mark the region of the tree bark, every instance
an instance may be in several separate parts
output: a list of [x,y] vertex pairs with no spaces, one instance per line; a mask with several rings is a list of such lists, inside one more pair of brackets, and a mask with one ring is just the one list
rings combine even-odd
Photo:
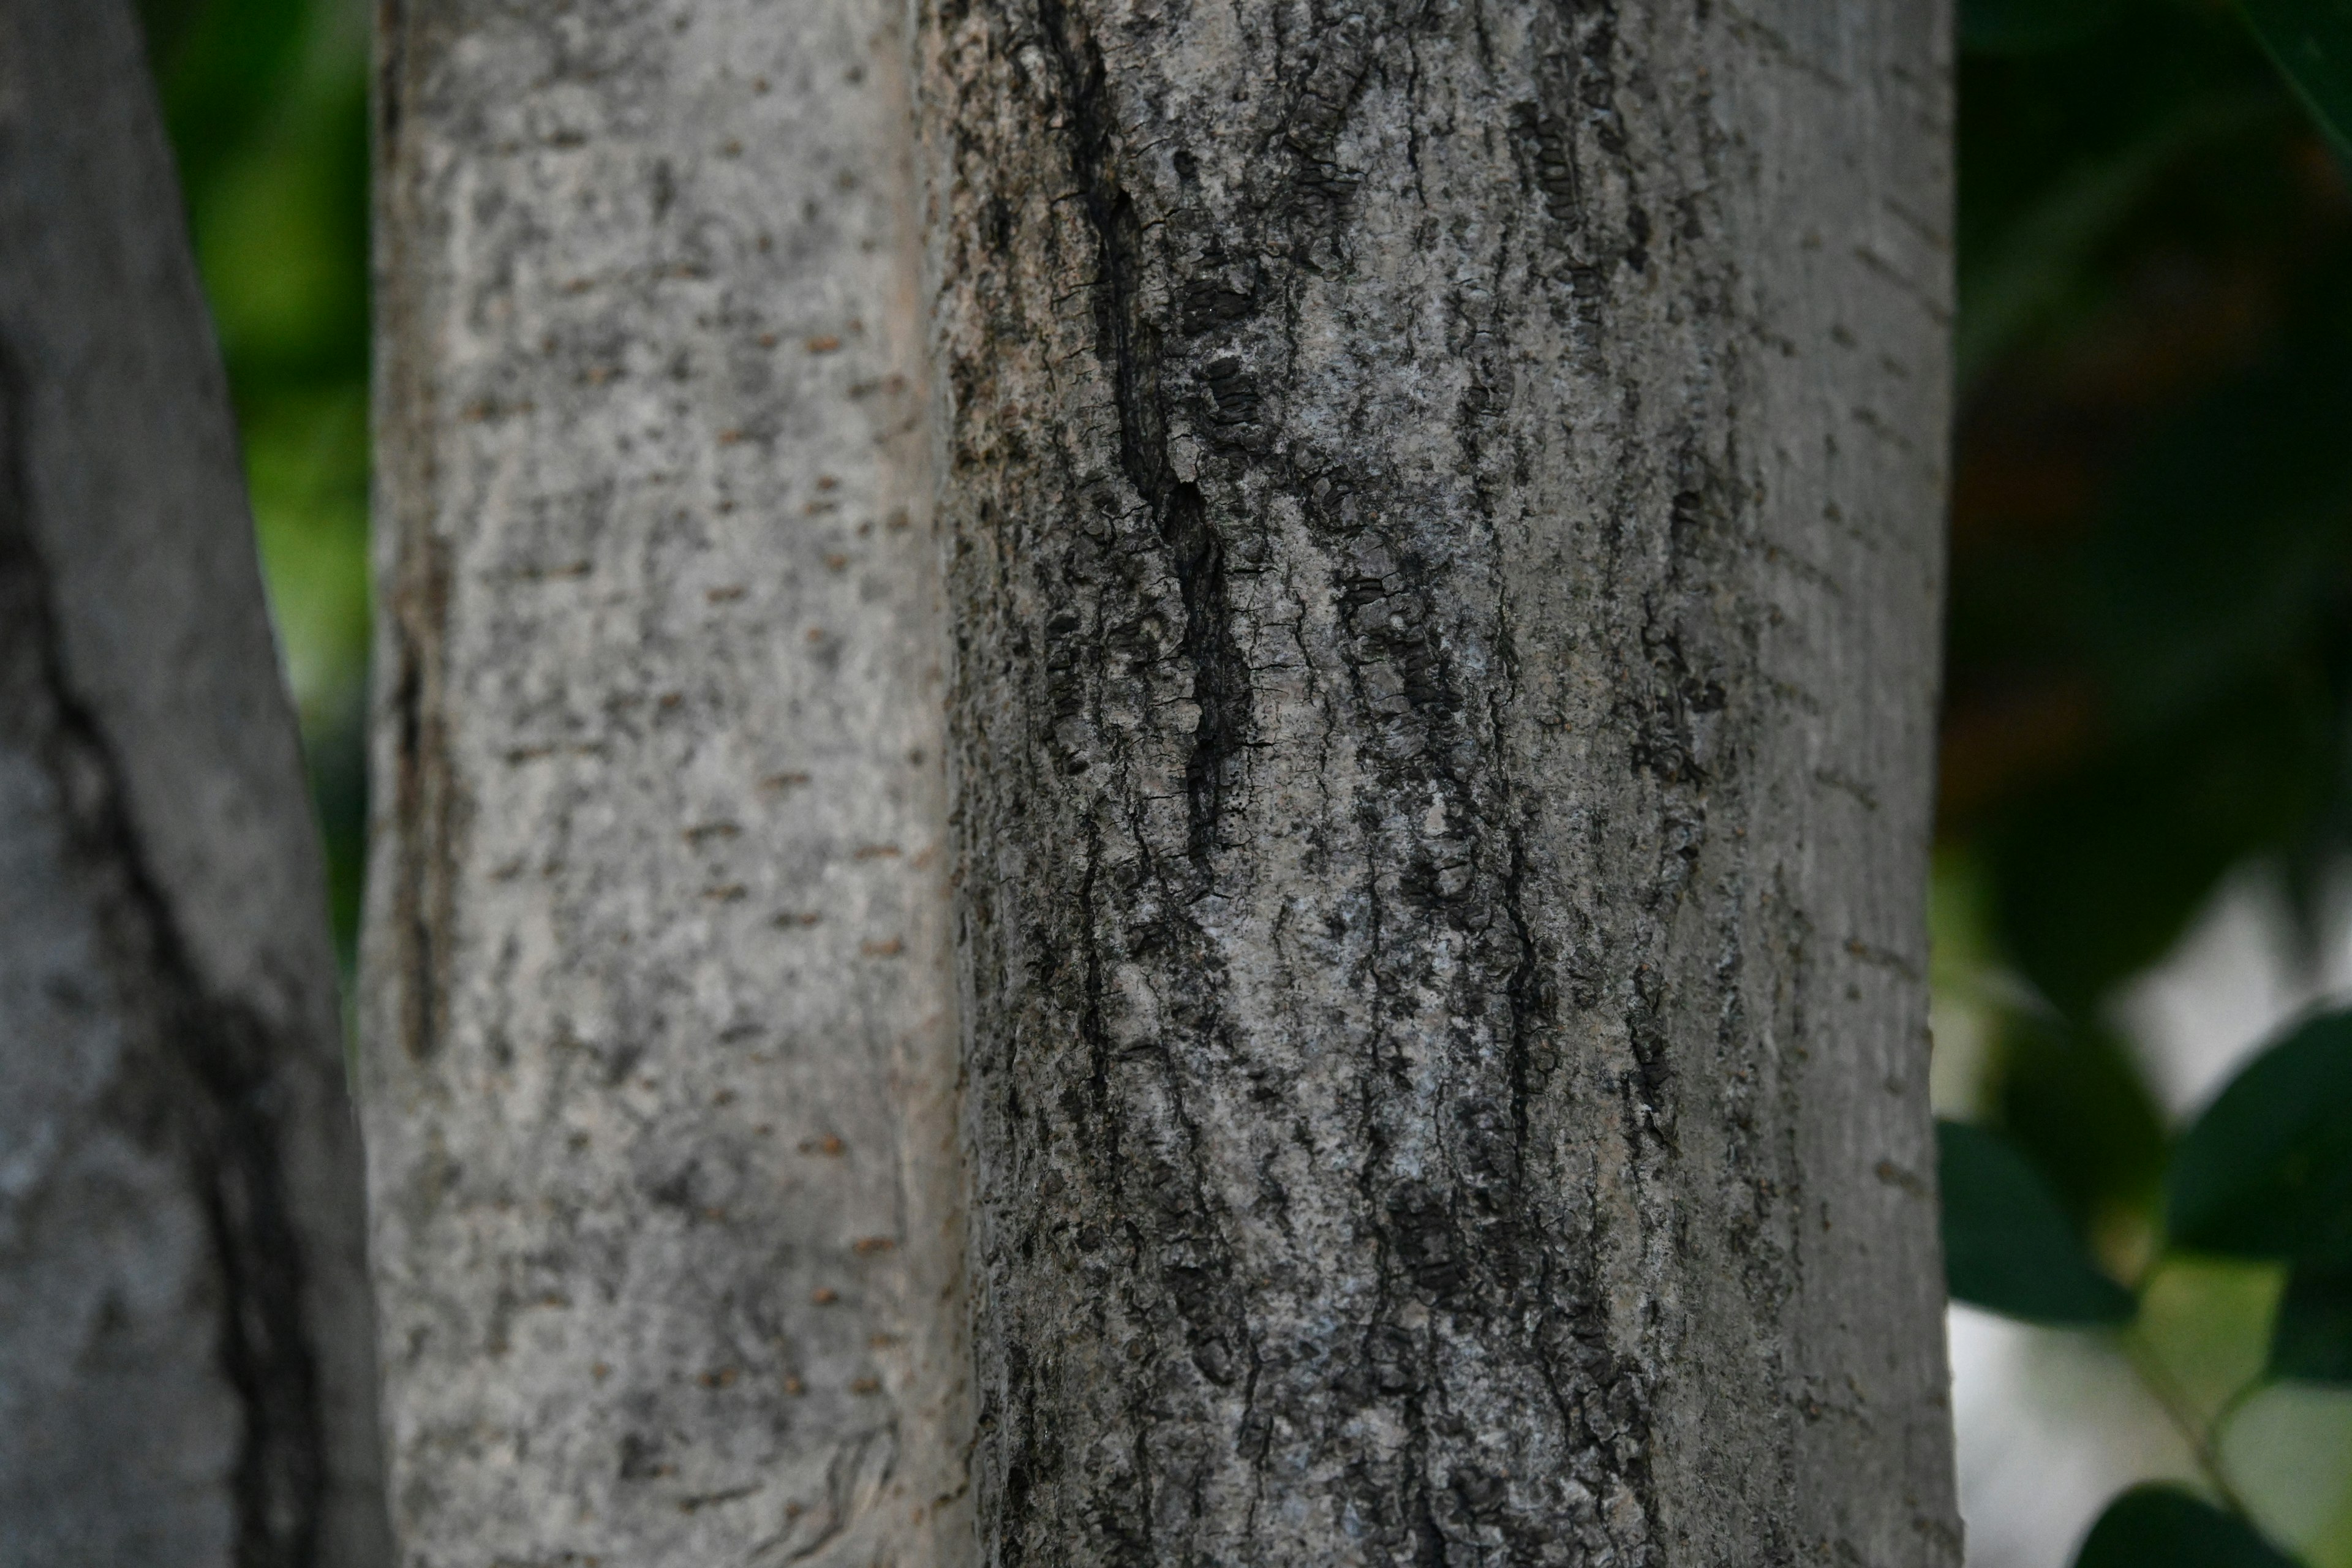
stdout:
[[[913,217],[903,38],[880,7],[413,3],[385,23],[382,702],[367,1007],[397,1501],[410,1560],[954,1562],[971,1547],[962,1496],[955,1030],[964,1053],[980,1552],[996,1563],[1956,1562],[1926,1097],[1922,910],[1943,459],[1948,22],[1937,7],[1129,7],[1087,0],[931,5],[918,37],[929,216]],[[925,386],[918,231],[928,231],[939,387]],[[955,867],[960,999],[950,995],[945,865]],[[944,717],[931,639],[953,634]]]
[[1927,1085],[1923,909],[1940,570],[1948,279],[1948,16],[1941,5],[1523,5],[1441,0],[1219,7],[1167,0],[929,0],[919,75],[937,240],[961,965],[970,1103],[980,1532],[986,1562],[1011,1563],[1957,1563]]
[[383,9],[380,43],[378,805],[363,956],[368,1100],[396,1522],[407,1563],[952,1564],[967,1548],[952,971],[946,915],[942,690],[905,33],[874,0],[520,5],[491,0],[413,0]]
[[334,966],[296,730],[268,630],[228,399],[184,230],[179,197],[131,15],[118,0],[0,2],[0,1565],[373,1568],[386,1560],[356,1132],[344,1090]]

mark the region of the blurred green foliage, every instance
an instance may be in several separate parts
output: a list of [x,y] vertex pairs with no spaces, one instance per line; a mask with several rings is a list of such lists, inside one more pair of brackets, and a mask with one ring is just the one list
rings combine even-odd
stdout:
[[367,531],[368,279],[367,14],[358,0],[141,0],[152,63],[179,163],[190,223],[240,423],[261,555],[281,647],[299,710],[326,844],[338,945],[348,965],[355,931],[363,852],[365,669],[368,646]]
[[1939,1188],[1943,1195],[1946,1265],[1952,1295],[2028,1321],[2054,1325],[2118,1324],[2136,1315],[2136,1298],[2102,1271],[2046,1181],[2007,1140],[1976,1126],[1947,1121],[1938,1125]]
[[[2184,1131],[2168,1128],[2116,998],[2175,945],[2228,875],[2262,867],[2290,894],[2307,963],[2322,935],[2322,891],[2352,850],[2352,2],[2338,0],[1964,0],[1959,100],[1958,394],[1937,911],[1948,993],[1960,966],[1977,1079],[1957,1092],[1979,1125],[1944,1129],[1947,1235],[1956,1296],[2032,1321],[2095,1320],[2084,1268],[2137,1300],[2112,1333],[2198,1458],[2208,1497],[2147,1487],[2118,1498],[2083,1546],[2077,1564],[2275,1563],[2274,1528],[2231,1484],[2229,1428],[2249,1403],[2283,1385],[2352,1383],[2352,1017],[2321,1017],[2269,1048]],[[2335,1479],[2341,1495],[2304,1512],[2338,1522],[2293,1543],[2314,1563],[2352,1563],[2352,1477]]]
[[[2289,1563],[2263,1536],[2260,1513],[2242,1498],[2225,1454],[2232,1424],[2254,1398],[2283,1384],[2352,1388],[2352,1011],[2310,1016],[2258,1054],[2158,1158],[2161,1218],[2126,1286],[2104,1268],[2077,1215],[2070,1215],[2061,1195],[2066,1167],[2036,1165],[2010,1137],[1980,1126],[1948,1121],[1938,1125],[1946,1267],[1953,1298],[2036,1324],[2117,1328],[2154,1395],[2181,1429],[2219,1507],[2172,1487],[2134,1489],[2114,1501],[2080,1550],[2076,1568],[2131,1563],[2158,1568]],[[2268,1265],[2271,1282],[2242,1270],[2196,1289],[2193,1276],[2216,1257]],[[2155,1196],[2136,1183],[2115,1189],[2126,1203]],[[2035,1105],[2034,1116],[2059,1121],[2052,1105]]]
[[[1982,859],[2006,956],[2063,1016],[2088,1022],[2109,992],[2168,950],[2223,874],[2254,856],[2273,859],[2305,894],[2347,838],[2347,686],[2352,674],[2352,204],[2327,145],[2232,14],[2214,6],[2141,4],[2059,47],[1967,52],[1961,75],[1959,237],[1961,409],[1956,471],[1942,831]],[[1998,39],[2018,38],[2022,0],[2003,0]]]

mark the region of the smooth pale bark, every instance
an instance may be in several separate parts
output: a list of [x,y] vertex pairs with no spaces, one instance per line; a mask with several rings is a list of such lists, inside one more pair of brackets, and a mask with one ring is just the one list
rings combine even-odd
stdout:
[[1923,897],[1937,633],[1948,286],[1948,14],[1937,3],[1601,4],[929,0],[919,74],[939,286],[960,911],[972,1171],[979,1531],[991,1563],[1955,1564],[1924,1017]]
[[373,1568],[388,1560],[378,1456],[356,1129],[346,1097],[322,876],[292,715],[268,626],[232,418],[135,25],[121,0],[0,2],[0,1563],[11,1568]]
[[378,801],[363,963],[368,1118],[396,1527],[411,1564],[950,1564],[969,1540],[959,1415],[965,1387],[943,803],[943,709],[904,33],[870,0],[717,0],[688,5],[411,0],[381,20]]

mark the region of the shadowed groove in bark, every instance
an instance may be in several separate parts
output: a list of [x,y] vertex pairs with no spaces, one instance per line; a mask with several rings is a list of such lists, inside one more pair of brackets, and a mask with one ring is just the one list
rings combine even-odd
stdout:
[[432,823],[432,837],[404,842],[394,866],[393,922],[408,982],[402,992],[401,1047],[420,1063],[437,1050],[446,1022],[448,955],[456,918],[450,854],[434,854],[432,846],[455,844],[462,820],[446,756],[446,726],[442,700],[442,649],[449,607],[449,568],[446,544],[430,535],[404,540],[397,563],[390,641],[395,662],[391,696],[394,809],[405,819]]

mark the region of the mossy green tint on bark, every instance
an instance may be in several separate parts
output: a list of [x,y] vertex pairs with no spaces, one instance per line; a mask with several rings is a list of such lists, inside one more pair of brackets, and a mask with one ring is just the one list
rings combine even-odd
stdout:
[[926,0],[919,60],[940,376],[977,1371],[975,1476],[982,1558],[994,1564],[1957,1564],[1927,1086],[1923,907],[1940,574],[1949,283],[1948,17],[1939,5],[1496,4],[1489,0]]

